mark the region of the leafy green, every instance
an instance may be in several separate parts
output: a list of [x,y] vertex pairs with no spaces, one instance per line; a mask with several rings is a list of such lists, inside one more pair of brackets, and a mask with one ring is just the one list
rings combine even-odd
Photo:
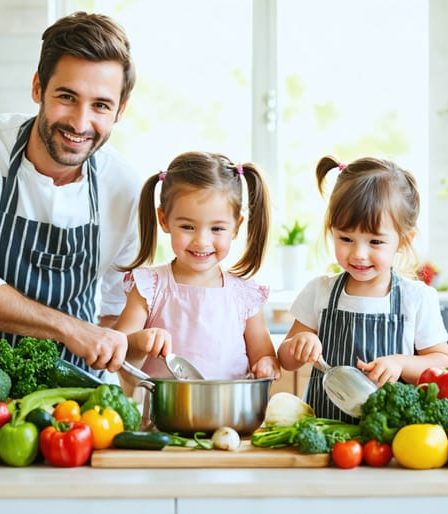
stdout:
[[5,339],[0,339],[0,368],[10,376],[12,384],[10,395],[13,398],[19,398],[40,389],[46,389],[52,385],[50,373],[54,366],[55,362],[59,356],[60,350],[55,342],[49,339],[37,339],[30,337],[22,337],[13,349]]

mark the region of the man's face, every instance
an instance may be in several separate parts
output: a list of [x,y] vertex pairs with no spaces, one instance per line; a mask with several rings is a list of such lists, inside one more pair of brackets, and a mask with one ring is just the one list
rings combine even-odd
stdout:
[[36,74],[33,84],[33,99],[40,104],[37,120],[38,135],[46,151],[53,162],[66,167],[78,167],[108,140],[114,123],[120,116],[125,106],[119,104],[123,77],[123,69],[120,63],[113,61],[93,62],[70,56],[64,56],[59,61],[43,94]]

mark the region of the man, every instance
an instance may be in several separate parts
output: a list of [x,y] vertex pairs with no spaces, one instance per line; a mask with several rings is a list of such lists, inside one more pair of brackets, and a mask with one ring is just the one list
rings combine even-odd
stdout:
[[[115,151],[104,146],[110,135],[113,125],[122,115],[135,81],[134,67],[130,55],[130,46],[124,31],[107,16],[79,12],[61,19],[45,30],[38,69],[32,81],[32,98],[40,107],[34,119],[21,115],[0,115],[0,318],[0,337],[7,337],[13,346],[18,337],[26,335],[42,338],[52,338],[65,344],[62,357],[86,369],[115,371],[119,369],[127,351],[126,335],[109,328],[124,304],[120,275],[115,266],[129,263],[135,257],[136,241],[134,218],[139,188],[137,176]],[[101,286],[100,326],[96,325],[95,300],[99,281]]]

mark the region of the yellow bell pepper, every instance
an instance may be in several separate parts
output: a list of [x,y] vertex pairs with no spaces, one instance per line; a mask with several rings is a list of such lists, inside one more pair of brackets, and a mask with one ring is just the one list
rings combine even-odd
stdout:
[[114,436],[119,433],[124,431],[122,419],[116,411],[108,407],[102,409],[100,406],[96,406],[92,409],[90,409],[83,413],[80,420],[90,426],[93,436],[93,449],[103,449],[111,447]]
[[415,469],[427,469],[444,467],[448,460],[448,438],[442,426],[430,424],[414,424],[405,426],[398,431],[393,440],[392,445],[393,454],[397,462],[403,467]]

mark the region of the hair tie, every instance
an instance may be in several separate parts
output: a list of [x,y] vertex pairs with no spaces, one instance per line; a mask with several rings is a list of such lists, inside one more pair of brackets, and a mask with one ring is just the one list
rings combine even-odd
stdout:
[[239,176],[242,177],[240,176],[244,175],[244,170],[242,164],[239,163],[235,165],[236,170]]
[[342,163],[343,162],[340,162],[337,167],[338,167],[339,170],[342,171],[346,168],[346,164]]
[[158,176],[159,180],[159,181],[163,182],[165,180],[167,173],[166,171],[161,171]]

